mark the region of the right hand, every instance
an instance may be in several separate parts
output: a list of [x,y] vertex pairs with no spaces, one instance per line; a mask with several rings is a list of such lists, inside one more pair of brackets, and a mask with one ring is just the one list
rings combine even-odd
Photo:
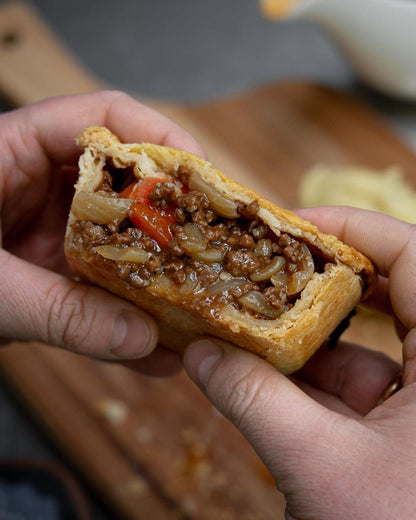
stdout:
[[341,343],[332,351],[322,347],[301,370],[288,379],[259,357],[220,341],[203,339],[190,346],[185,355],[185,367],[190,375],[221,413],[230,419],[247,438],[274,476],[277,486],[285,495],[287,502],[286,518],[292,520],[372,519],[415,518],[416,502],[414,491],[414,479],[416,462],[416,226],[376,213],[350,208],[317,208],[299,212],[303,218],[310,220],[324,231],[333,234],[370,257],[376,265],[380,278],[380,284],[368,303],[395,315],[403,344],[403,388],[379,406],[378,401],[387,385],[401,373],[401,366],[383,354],[354,345]]

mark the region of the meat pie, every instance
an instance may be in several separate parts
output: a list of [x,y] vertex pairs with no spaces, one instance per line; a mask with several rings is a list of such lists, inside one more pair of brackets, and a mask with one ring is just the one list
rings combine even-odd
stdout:
[[202,335],[212,335],[232,342],[263,357],[284,373],[294,372],[306,361],[371,288],[375,280],[374,268],[368,259],[332,236],[321,233],[318,229],[289,211],[279,208],[256,193],[230,180],[201,158],[180,150],[149,144],[123,144],[106,128],[90,127],[79,135],[78,144],[84,151],[80,159],[80,173],[68,223],[66,238],[66,255],[73,271],[81,277],[131,301],[154,316],[160,327],[160,341],[164,346],[181,351],[192,340]]

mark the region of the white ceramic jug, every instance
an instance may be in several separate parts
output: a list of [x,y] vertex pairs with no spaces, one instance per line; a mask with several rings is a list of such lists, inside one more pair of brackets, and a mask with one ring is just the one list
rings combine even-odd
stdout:
[[302,18],[313,21],[325,28],[339,45],[349,59],[359,76],[370,85],[381,92],[402,98],[416,100],[416,0],[264,0],[261,2],[264,12],[270,17],[288,19]]

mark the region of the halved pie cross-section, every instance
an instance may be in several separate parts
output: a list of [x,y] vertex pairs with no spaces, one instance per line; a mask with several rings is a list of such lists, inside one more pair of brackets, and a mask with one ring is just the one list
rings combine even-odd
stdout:
[[333,237],[319,232],[314,226],[227,178],[202,159],[187,152],[150,144],[123,144],[107,129],[92,126],[80,135],[78,141],[84,152],[80,160],[80,174],[68,224],[66,243],[66,253],[73,270],[82,277],[128,299],[152,314],[159,322],[162,344],[181,351],[191,339],[207,334],[223,338],[262,356],[286,373],[299,368],[351,310],[373,283],[375,277],[371,261]]

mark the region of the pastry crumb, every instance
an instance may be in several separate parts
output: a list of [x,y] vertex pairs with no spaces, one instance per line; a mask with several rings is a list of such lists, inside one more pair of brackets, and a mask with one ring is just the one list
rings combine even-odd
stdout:
[[104,399],[98,404],[97,411],[99,415],[110,423],[116,425],[123,423],[127,419],[128,413],[128,408],[126,404],[122,401],[114,399]]

